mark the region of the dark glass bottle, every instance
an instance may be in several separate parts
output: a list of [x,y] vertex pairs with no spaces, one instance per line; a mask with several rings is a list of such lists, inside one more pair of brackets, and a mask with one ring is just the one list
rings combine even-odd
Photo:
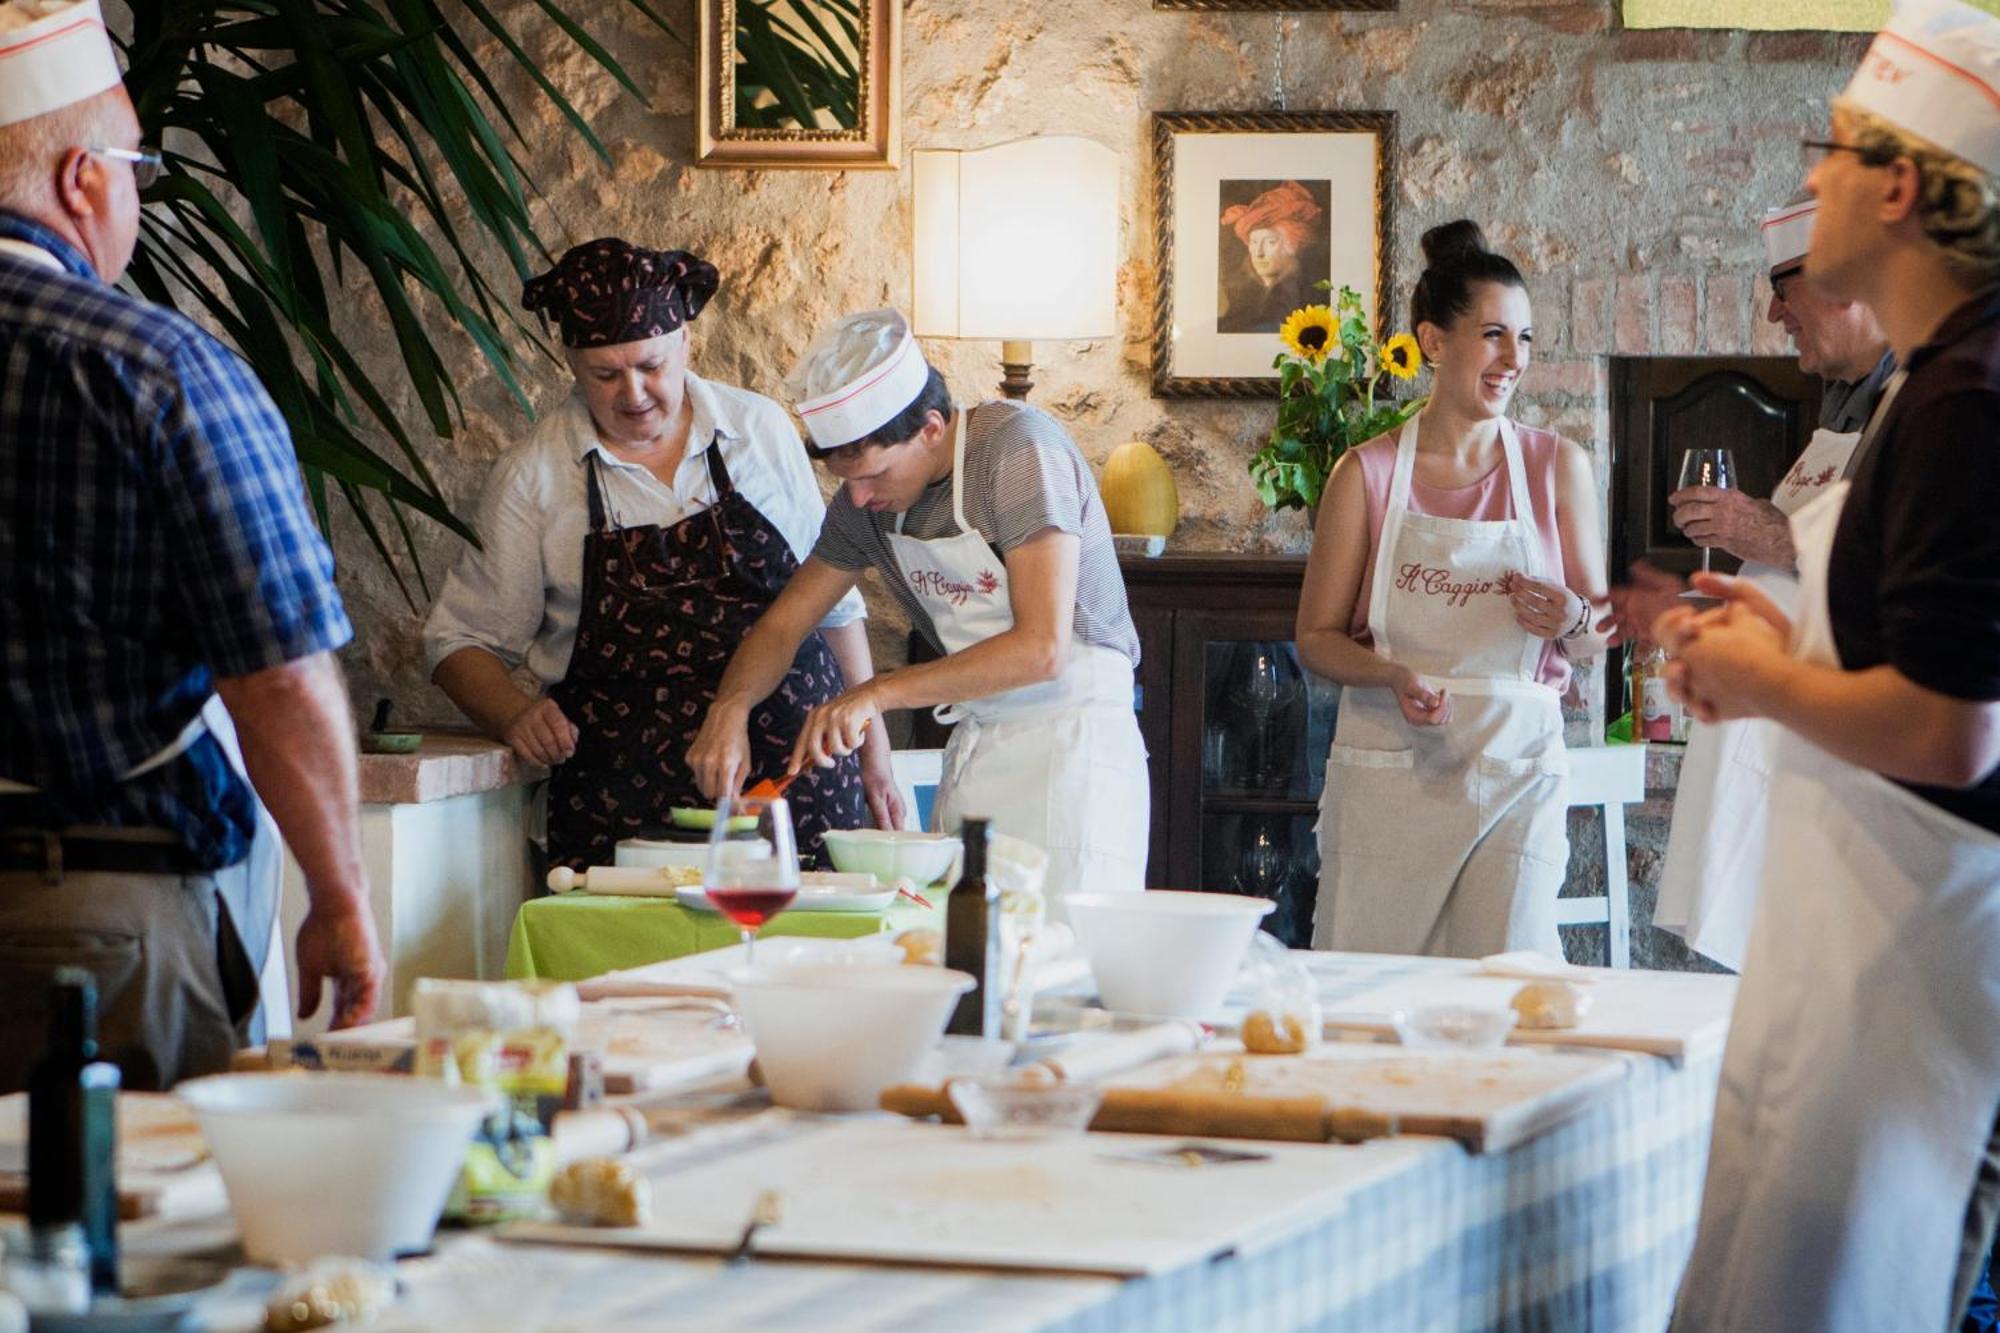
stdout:
[[93,976],[78,968],[60,968],[54,977],[47,1053],[29,1075],[28,1220],[33,1231],[81,1225],[89,1251],[92,1290],[114,1294],[118,1288],[117,1200],[115,1170],[118,1067],[97,1058],[97,995]]
[[960,997],[946,1029],[948,1033],[997,1038],[1002,1032],[1003,966],[1001,957],[1000,894],[987,877],[989,821],[982,818],[966,818],[962,825],[963,854],[961,876],[947,899],[944,950],[944,966],[974,976],[976,985]]

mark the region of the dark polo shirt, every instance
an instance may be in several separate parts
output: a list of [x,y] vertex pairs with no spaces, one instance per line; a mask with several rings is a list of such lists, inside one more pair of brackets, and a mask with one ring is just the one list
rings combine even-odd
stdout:
[[[1924,688],[1966,701],[2000,701],[2000,287],[1993,287],[1961,305],[1909,359],[1907,379],[1858,469],[1836,534],[1829,567],[1829,605],[1835,642],[1845,669],[1862,670],[1887,663]],[[2000,772],[1968,791],[1906,784],[1915,795],[1989,829],[2000,833]]]

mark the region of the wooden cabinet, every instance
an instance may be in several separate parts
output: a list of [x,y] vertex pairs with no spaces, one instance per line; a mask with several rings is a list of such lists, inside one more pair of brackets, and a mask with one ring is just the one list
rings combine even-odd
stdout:
[[1289,944],[1308,944],[1318,879],[1317,806],[1340,688],[1303,670],[1291,639],[1306,561],[1301,557],[1183,554],[1121,560],[1142,647],[1138,707],[1150,761],[1153,830],[1148,869],[1148,886],[1234,892],[1274,898],[1280,906],[1267,925]]

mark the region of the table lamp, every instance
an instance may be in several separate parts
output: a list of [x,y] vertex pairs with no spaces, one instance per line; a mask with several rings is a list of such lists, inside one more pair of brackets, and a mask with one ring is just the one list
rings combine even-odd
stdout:
[[1106,338],[1117,331],[1118,160],[1109,146],[1076,136],[1037,136],[975,150],[918,149],[913,152],[914,256],[914,332],[919,336],[1002,340],[1003,395],[1020,400],[1029,394],[1033,340]]

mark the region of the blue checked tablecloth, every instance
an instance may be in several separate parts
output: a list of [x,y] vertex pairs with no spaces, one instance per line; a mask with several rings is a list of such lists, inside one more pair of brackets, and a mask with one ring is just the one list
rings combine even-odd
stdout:
[[[382,1328],[579,1329],[994,1329],[1263,1331],[1306,1328],[1377,1333],[1444,1333],[1448,1330],[1662,1330],[1692,1242],[1719,1059],[1679,1067],[1642,1056],[1619,1094],[1588,1114],[1510,1153],[1477,1157],[1444,1140],[1398,1175],[1357,1193],[1347,1211],[1256,1250],[1145,1281],[1035,1276],[761,1260],[735,1269],[709,1259],[504,1245],[479,1237],[446,1238],[435,1257],[402,1265],[408,1295]],[[672,1208],[672,1174],[655,1175],[655,1207]]]

